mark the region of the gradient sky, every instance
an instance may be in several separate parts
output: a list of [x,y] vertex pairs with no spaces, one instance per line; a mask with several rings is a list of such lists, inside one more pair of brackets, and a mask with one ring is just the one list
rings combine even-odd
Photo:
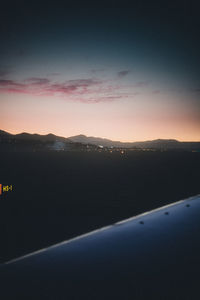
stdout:
[[188,141],[200,141],[200,32],[199,9],[197,1],[127,1],[47,1],[14,1],[3,5],[1,10],[0,31],[0,129],[13,133],[27,132],[45,134],[52,133],[66,137],[81,134],[103,137],[123,141],[135,141],[162,138],[172,138]]

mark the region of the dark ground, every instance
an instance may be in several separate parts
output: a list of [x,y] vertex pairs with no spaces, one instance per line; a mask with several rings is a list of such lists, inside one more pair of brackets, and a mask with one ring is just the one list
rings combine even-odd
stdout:
[[98,228],[135,215],[142,212],[200,193],[199,173],[200,167],[200,153],[184,152],[148,152],[137,151],[123,155],[116,153],[80,152],[52,152],[18,153],[1,153],[0,172],[0,183],[4,184],[13,185],[13,191],[4,193],[0,197],[1,246],[0,258],[1,262],[11,259]]

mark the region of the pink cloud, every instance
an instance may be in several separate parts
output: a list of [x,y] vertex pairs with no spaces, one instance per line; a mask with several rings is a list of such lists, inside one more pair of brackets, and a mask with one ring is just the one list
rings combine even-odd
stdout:
[[67,100],[74,101],[79,101],[85,103],[92,103],[107,102],[118,100],[116,99],[126,98],[132,95],[132,94],[125,92],[124,87],[118,84],[110,83],[110,81],[105,81],[92,78],[82,79],[78,79],[70,80],[63,82],[54,82],[46,78],[33,77],[25,79],[22,83],[17,81],[9,80],[0,80],[0,92],[29,94],[39,96],[53,96],[60,97]]
[[24,84],[13,81],[14,80],[1,79],[0,82],[0,88],[1,86],[6,87],[10,87],[8,86],[13,87],[20,87],[18,88],[22,87],[21,88],[25,86]]
[[1,91],[8,93],[12,93],[27,94],[31,94],[30,91],[21,89],[14,88],[10,88],[9,87],[5,88],[0,88],[0,92]]

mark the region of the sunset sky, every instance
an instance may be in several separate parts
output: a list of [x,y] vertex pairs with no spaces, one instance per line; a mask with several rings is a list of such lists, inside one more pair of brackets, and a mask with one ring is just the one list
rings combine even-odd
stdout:
[[51,133],[67,137],[80,134],[102,137],[122,141],[137,141],[161,138],[169,138],[188,141],[200,141],[200,46],[199,31],[200,25],[197,2],[187,1],[130,1],[108,1],[70,1],[39,1],[13,1],[3,5],[1,12],[0,29],[0,129],[13,133],[27,132],[44,134]]

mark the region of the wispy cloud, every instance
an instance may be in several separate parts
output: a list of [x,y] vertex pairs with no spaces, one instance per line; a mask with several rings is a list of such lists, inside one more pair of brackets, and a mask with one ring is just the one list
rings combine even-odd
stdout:
[[160,94],[161,92],[161,90],[154,90],[153,89],[152,94]]
[[50,83],[50,80],[46,78],[30,77],[32,78],[28,78],[24,81],[27,82],[32,85],[45,85]]
[[10,73],[10,71],[6,70],[1,70],[0,68],[0,78],[4,78],[8,76]]
[[54,73],[50,73],[46,76],[60,76],[62,74],[58,72],[52,72]]
[[97,100],[96,102],[105,101],[107,94],[111,92],[112,88],[108,86],[104,86],[103,81],[94,78],[80,79],[69,80],[64,82],[56,82],[52,81],[48,78],[30,77],[32,78],[28,78],[21,82],[5,79],[0,79],[0,92],[15,93],[29,94],[41,96],[56,96],[69,99],[69,100],[85,102],[90,102],[88,101],[95,102],[91,99],[87,97],[90,95],[94,95]]
[[94,74],[101,73],[99,72],[104,72],[106,70],[103,68],[99,69],[91,69],[91,72]]
[[139,88],[148,86],[150,83],[151,82],[145,81],[139,81],[135,83],[134,86],[135,87],[139,87]]
[[126,86],[113,81],[109,81],[95,78],[77,79],[69,80],[62,82],[57,81],[53,81],[48,78],[30,77],[20,82],[12,80],[4,79],[0,79],[0,92],[13,93],[18,93],[27,94],[39,96],[53,96],[62,98],[70,101],[88,103],[94,103],[115,101],[121,99],[134,97],[138,95],[138,91],[132,90],[127,90]]
[[196,93],[200,93],[200,88],[196,88],[191,90],[193,91],[191,92]]
[[21,88],[25,87],[25,85],[21,83],[11,80],[4,79],[0,79],[0,87],[17,87]]
[[117,75],[119,78],[122,78],[128,75],[130,72],[129,70],[125,70],[118,72]]

